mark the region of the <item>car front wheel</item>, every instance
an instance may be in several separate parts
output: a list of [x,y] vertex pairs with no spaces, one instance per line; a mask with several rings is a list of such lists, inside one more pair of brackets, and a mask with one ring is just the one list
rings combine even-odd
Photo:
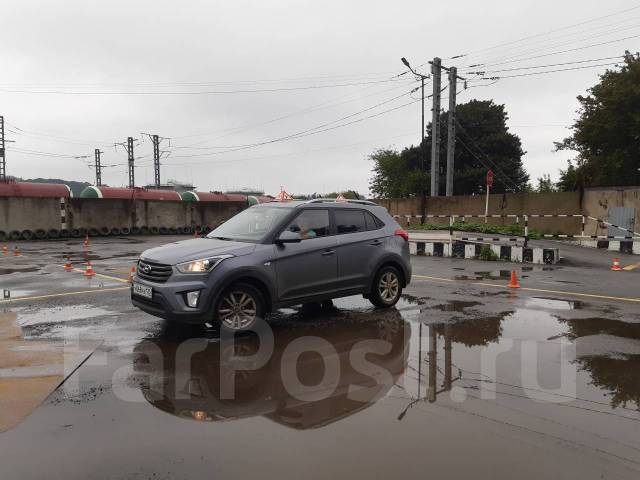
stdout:
[[372,290],[369,295],[369,299],[372,304],[381,308],[387,308],[396,304],[401,296],[402,290],[401,278],[398,270],[392,266],[385,266],[378,271],[375,278],[372,286]]
[[242,331],[251,329],[255,324],[259,318],[263,318],[264,312],[264,301],[259,290],[251,285],[242,283],[238,283],[231,286],[223,293],[217,303],[215,310],[215,319],[220,323],[221,327],[231,331]]

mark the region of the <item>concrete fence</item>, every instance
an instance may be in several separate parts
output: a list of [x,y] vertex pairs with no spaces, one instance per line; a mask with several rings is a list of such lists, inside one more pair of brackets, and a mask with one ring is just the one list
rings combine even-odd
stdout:
[[0,230],[9,236],[9,232],[39,231],[93,229],[130,229],[143,227],[168,229],[185,227],[206,226],[213,228],[245,208],[246,202],[197,202],[169,201],[71,198],[64,199],[56,198],[0,197]]
[[[502,226],[513,224],[519,219],[521,223],[525,215],[529,215],[529,227],[543,234],[556,235],[581,235],[583,231],[582,216],[596,220],[588,222],[584,234],[591,236],[607,236],[607,224],[598,220],[608,220],[610,208],[623,207],[635,210],[634,226],[640,226],[640,187],[612,187],[587,189],[583,192],[526,193],[516,194],[493,194],[489,196],[488,224]],[[386,207],[392,215],[398,215],[401,219],[407,215],[413,216],[426,215],[433,217],[440,215],[485,215],[485,195],[473,196],[427,197],[426,212],[421,212],[421,198],[381,199],[375,201],[381,205]],[[448,218],[429,218],[427,223],[440,224],[448,223]],[[640,228],[632,226],[631,230],[636,231]],[[485,223],[483,218],[476,223]]]

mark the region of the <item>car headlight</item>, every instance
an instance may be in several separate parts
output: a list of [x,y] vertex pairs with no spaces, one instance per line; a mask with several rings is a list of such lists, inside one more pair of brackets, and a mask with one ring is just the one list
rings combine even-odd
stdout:
[[232,255],[221,255],[203,259],[193,260],[175,265],[179,272],[184,273],[205,273],[210,271],[221,262],[226,259],[234,256]]

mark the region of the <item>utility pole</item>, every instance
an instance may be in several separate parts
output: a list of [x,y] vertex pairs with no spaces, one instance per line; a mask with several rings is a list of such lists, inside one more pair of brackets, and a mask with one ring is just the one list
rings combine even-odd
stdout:
[[129,177],[129,188],[133,189],[135,186],[134,157],[133,144],[134,140],[133,137],[128,137],[127,142],[128,161]]
[[159,139],[159,135],[152,135],[153,149],[154,164],[155,182],[155,186],[159,189],[161,184],[160,179],[160,162]]
[[436,56],[431,64],[431,69],[433,81],[433,96],[432,119],[432,140],[431,163],[431,187],[430,196],[439,196],[439,176],[440,172],[439,163],[440,137],[440,130],[439,117],[441,106],[441,59]]
[[5,140],[4,117],[0,115],[0,181],[6,181],[6,173]]
[[449,100],[448,123],[447,150],[446,190],[446,196],[453,196],[454,163],[455,151],[455,125],[457,81],[457,67],[451,67],[448,73],[449,85]]
[[[425,171],[426,161],[426,153],[424,148],[425,132],[425,112],[424,108],[425,96],[424,92],[425,80],[430,77],[419,73],[414,70],[406,59],[402,56],[401,60],[404,65],[417,77],[421,80],[421,134],[421,166],[420,170],[423,175]],[[421,223],[424,223],[426,211],[426,186],[422,180],[421,185],[421,208],[422,216]]]
[[101,153],[102,153],[99,149],[95,149],[94,152],[95,157],[96,179],[96,186],[102,186],[101,173]]

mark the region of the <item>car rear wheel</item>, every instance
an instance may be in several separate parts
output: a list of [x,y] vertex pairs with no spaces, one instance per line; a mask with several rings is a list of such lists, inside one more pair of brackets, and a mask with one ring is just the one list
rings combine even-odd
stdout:
[[392,266],[385,266],[378,271],[374,280],[369,297],[370,302],[374,305],[381,308],[387,308],[396,304],[401,296],[402,288],[401,278],[398,270]]
[[264,301],[260,291],[251,285],[242,283],[238,283],[233,285],[224,291],[217,303],[215,310],[215,318],[219,322],[221,327],[230,331],[242,331],[251,329],[255,324],[259,318],[263,318],[264,312]]

